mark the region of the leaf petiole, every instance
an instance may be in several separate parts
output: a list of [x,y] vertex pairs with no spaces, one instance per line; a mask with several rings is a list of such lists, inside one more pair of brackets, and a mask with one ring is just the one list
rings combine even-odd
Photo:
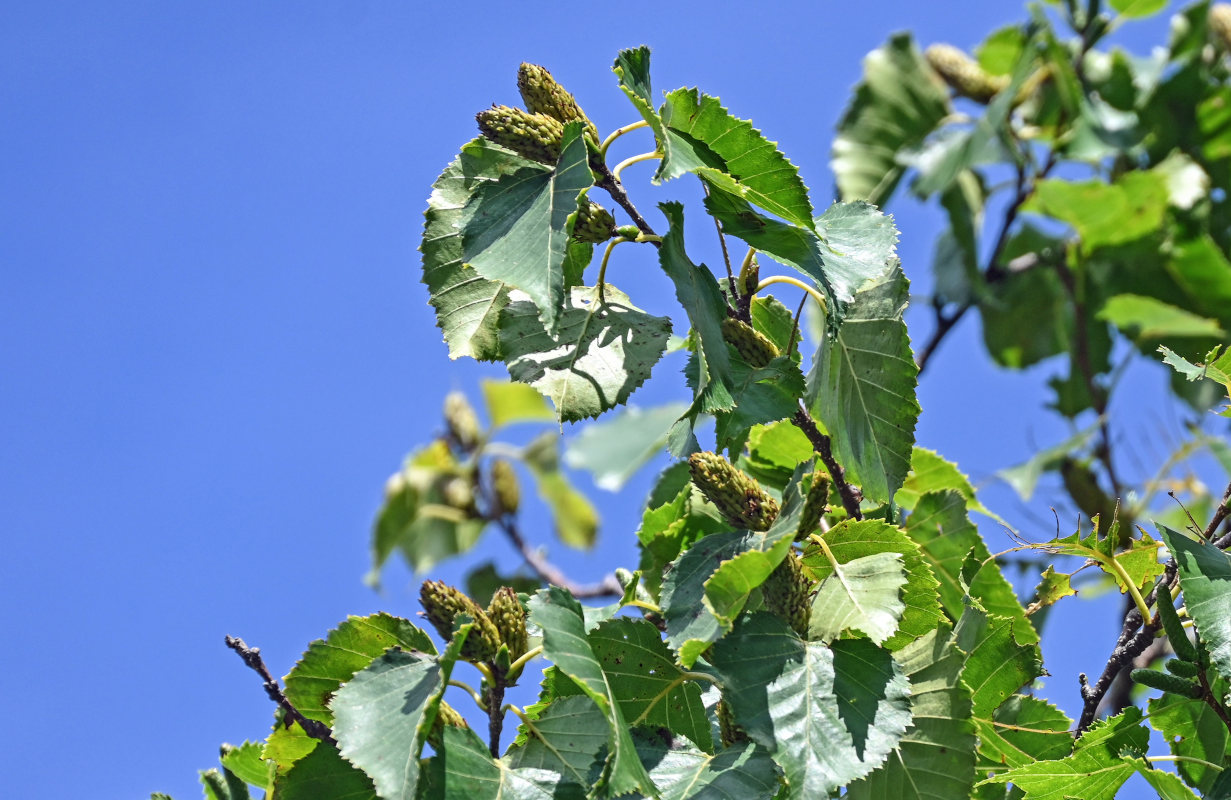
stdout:
[[603,140],[599,148],[600,154],[605,157],[607,151],[611,145],[620,137],[630,132],[643,128],[648,127],[648,122],[641,120],[618,128]]

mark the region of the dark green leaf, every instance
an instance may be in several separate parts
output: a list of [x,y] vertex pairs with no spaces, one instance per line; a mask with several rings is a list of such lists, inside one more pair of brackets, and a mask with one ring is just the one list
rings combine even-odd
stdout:
[[650,60],[650,49],[644,45],[638,48],[621,50],[618,54],[612,68],[618,78],[620,87],[653,131],[659,148],[664,148],[666,143],[663,125],[654,109],[654,99],[652,91],[649,68]]
[[429,636],[409,621],[382,612],[365,617],[350,616],[323,639],[315,640],[284,679],[286,696],[305,717],[330,724],[334,718],[328,706],[338,688],[392,647],[421,651],[432,656],[436,651]]
[[1228,746],[1228,729],[1214,709],[1206,701],[1187,698],[1165,692],[1161,697],[1149,699],[1148,705],[1150,725],[1161,733],[1171,753],[1179,758],[1175,765],[1178,772],[1191,785],[1208,794],[1219,771],[1191,759],[1220,764],[1224,762]]
[[596,761],[608,742],[607,722],[603,714],[589,697],[579,694],[555,699],[534,719],[522,723],[528,734],[523,744],[511,748],[505,758],[511,767],[544,769],[559,773],[571,782],[583,786],[590,785],[597,770]]
[[568,422],[596,416],[624,402],[649,377],[651,369],[664,353],[671,328],[669,319],[650,315],[633,305],[626,295],[608,282],[601,295],[597,287],[572,287],[560,317],[558,330],[553,336],[539,319],[537,306],[517,294],[501,314],[501,350],[512,379],[529,384],[554,402],[559,419]]
[[470,728],[444,727],[442,737],[442,745],[430,761],[425,773],[430,789],[426,796],[443,800],[566,800],[581,800],[585,795],[581,788],[562,781],[560,774],[540,769],[511,769],[504,762],[492,758],[487,748]]
[[616,796],[633,791],[639,791],[652,796],[655,792],[654,784],[638,759],[619,702],[586,635],[586,628],[582,607],[568,592],[556,586],[536,593],[530,600],[530,621],[542,628],[544,657],[553,662],[560,671],[574,680],[583,691],[602,711],[608,722],[608,759],[606,774],[610,792]]
[[917,639],[896,654],[895,659],[910,680],[912,727],[885,763],[869,775],[847,787],[848,800],[880,800],[891,797],[897,800],[926,800],[932,798],[963,798],[969,796],[975,779],[975,737],[971,717],[970,691],[960,681],[964,655],[949,644],[949,629],[940,627]]
[[1038,646],[1028,638],[1037,636],[1027,623],[1016,622],[1011,619],[990,615],[974,604],[967,606],[959,621],[954,633],[954,641],[967,655],[962,677],[964,683],[971,691],[973,715],[977,718],[989,718],[998,706],[1043,673],[1042,661]]
[[743,800],[770,800],[775,797],[780,787],[777,768],[765,750],[754,743],[747,742],[710,754],[673,742],[668,747],[660,737],[644,735],[637,737],[638,754],[649,767],[651,776],[661,791],[661,800],[717,800],[728,798]]
[[864,286],[849,305],[847,318],[835,334],[831,333],[819,351],[809,377],[809,407],[830,432],[837,460],[846,468],[848,479],[860,485],[866,498],[889,502],[909,471],[919,407],[914,395],[918,376],[902,314],[907,301],[908,283],[898,268],[883,278]]
[[[294,763],[293,767],[276,779],[273,794],[280,800],[321,800],[325,798],[344,798],[348,800],[377,800],[378,796],[371,779],[362,771],[344,759],[333,745],[322,741],[308,754]],[[380,795],[387,800],[391,795]]]
[[871,772],[888,757],[911,722],[908,681],[888,653],[865,640],[844,640],[829,646],[819,642],[804,643],[784,622],[770,614],[758,613],[744,620],[714,647],[713,664],[724,676],[725,695],[737,720],[753,740],[770,750],[775,761],[783,768],[792,798],[820,798]]
[[691,666],[698,656],[729,629],[716,615],[713,609],[705,602],[707,582],[721,563],[726,562],[744,550],[745,533],[736,531],[724,533],[713,533],[702,538],[686,550],[671,566],[663,581],[661,603],[667,627],[666,631],[668,644],[679,652],[680,663],[687,667]]
[[593,183],[581,123],[569,123],[565,128],[560,157],[554,170],[528,167],[480,186],[468,200],[462,215],[463,258],[480,276],[522,290],[538,309],[544,326],[549,333],[555,333],[566,301],[564,266],[568,242],[580,202],[584,202],[584,193]]
[[1039,698],[1023,695],[1013,695],[999,706],[991,717],[978,716],[974,719],[979,738],[980,769],[998,771],[1008,767],[1015,767],[1040,761],[1057,760],[1069,755],[1073,747],[1073,739],[1070,730],[1074,721],[1056,707]]
[[1188,614],[1196,626],[1200,639],[1209,650],[1211,667],[1225,680],[1231,680],[1231,558],[1223,551],[1160,525],[1160,531],[1168,549],[1176,560],[1180,585]]

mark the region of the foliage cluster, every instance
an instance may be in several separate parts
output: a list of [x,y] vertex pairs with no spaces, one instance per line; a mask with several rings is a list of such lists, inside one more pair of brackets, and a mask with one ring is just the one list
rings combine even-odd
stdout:
[[[1230,7],[1196,3],[1177,14],[1167,46],[1142,59],[1104,43],[1121,23],[1162,10],[1161,0],[1068,1],[993,33],[970,55],[945,44],[921,50],[903,33],[869,55],[833,147],[839,201],[818,214],[795,166],[760,131],[696,88],[653,94],[646,47],[619,52],[612,69],[639,120],[603,138],[573,97],[542,68],[524,64],[518,79],[526,109],[499,106],[479,114],[481,136],[466,144],[433,185],[422,241],[423,279],[450,355],[504,363],[512,381],[484,384],[485,424],[464,396],[447,398],[444,436],[413,453],[391,481],[373,535],[373,577],[399,551],[418,572],[472,549],[487,529],[511,539],[534,574],[507,576],[488,564],[471,574],[466,591],[428,581],[421,600],[443,646],[410,621],[385,614],[349,619],[311,646],[279,686],[252,648],[228,642],[264,679],[279,716],[267,740],[224,750],[221,768],[203,773],[207,798],[241,800],[254,786],[275,798],[650,798],[1111,797],[1135,773],[1168,800],[1230,793],[1231,569],[1228,500],[1183,477],[1186,459],[1208,450],[1231,472],[1231,450],[1211,429],[1231,387],[1231,197]],[[1025,497],[1051,472],[1086,518],[1072,534],[991,554],[970,514],[991,516],[957,466],[915,444],[917,381],[945,336],[970,311],[979,313],[988,356],[1008,369],[1055,363],[1052,408],[1073,423],[1074,435],[1004,474]],[[522,486],[530,477],[564,544],[587,547],[597,534],[597,513],[561,470],[562,459],[614,487],[665,447],[675,460],[656,480],[637,532],[639,563],[586,586],[569,579],[521,534]],[[1031,691],[1043,671],[1038,632],[1048,608],[1091,575],[1125,596],[1121,635],[1100,676],[1082,682],[1084,713],[1075,721]],[[1201,415],[1173,455],[1140,481],[1126,474],[1114,426],[1108,406],[1125,363],[1144,357],[1172,365],[1174,393]],[[881,211],[902,188],[945,209],[949,223],[934,251],[933,330],[915,354],[902,317],[910,295],[892,219]],[[661,202],[659,233],[620,182],[627,165],[654,159],[653,184],[695,176],[705,193],[689,224],[716,227],[722,262],[710,270],[685,248],[685,206]],[[637,247],[654,252],[687,325],[648,313],[606,277],[612,258]],[[626,404],[668,350],[686,351],[689,404],[613,413],[561,446],[557,425],[600,417]],[[1039,571],[1037,589],[1023,604],[1001,568],[1015,558]],[[537,703],[519,709],[503,700],[532,664],[541,678]],[[609,145],[627,134],[653,137],[653,151],[609,165]],[[495,440],[506,426],[533,421],[545,431],[524,447]],[[484,736],[470,728],[454,706],[475,702],[489,720]],[[1156,500],[1167,488],[1183,497],[1185,512],[1161,512]],[[453,676],[458,661],[472,663],[483,681],[476,689]],[[1132,684],[1159,691],[1144,711],[1133,703]],[[1149,754],[1150,727],[1163,734],[1167,753]],[[506,748],[505,719],[518,725]]]

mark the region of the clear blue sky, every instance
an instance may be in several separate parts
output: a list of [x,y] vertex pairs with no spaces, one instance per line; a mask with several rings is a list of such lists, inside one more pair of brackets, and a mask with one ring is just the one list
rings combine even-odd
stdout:
[[[148,2],[7,3],[0,10],[0,338],[0,597],[7,621],[0,653],[6,722],[0,727],[8,797],[142,797],[154,790],[199,798],[195,770],[215,764],[218,743],[265,736],[273,713],[256,680],[221,643],[228,632],[261,646],[273,671],[283,675],[306,645],[350,613],[417,612],[416,583],[400,564],[386,571],[383,595],[364,587],[369,531],[385,479],[409,449],[438,431],[440,401],[450,388],[472,389],[495,368],[447,358],[420,283],[416,245],[430,183],[475,131],[473,114],[493,102],[516,103],[515,70],[521,60],[543,63],[572,90],[603,131],[635,119],[608,68],[618,48],[649,43],[656,90],[696,84],[768,133],[799,166],[820,208],[832,197],[828,147],[864,54],[900,28],[967,47],[1024,12],[1016,1],[805,3],[562,3],[548,4],[341,2],[191,4]],[[938,449],[980,479],[1063,437],[1065,428],[1041,410],[1048,368],[1023,376],[994,371],[980,353],[977,320],[967,319],[941,352],[921,388],[920,443]],[[1070,641],[1045,639],[1049,697],[1074,712],[1077,671],[1098,672],[1114,637],[1114,602],[1070,602],[1051,630],[1081,614],[1101,614]],[[580,578],[596,577],[614,563],[630,564],[644,476],[619,496],[600,496],[604,542],[594,554],[552,553]],[[924,290],[940,215],[898,201],[904,268]],[[614,265],[611,279],[639,300],[658,291],[653,262],[634,259]],[[680,397],[677,367],[667,364],[636,400],[646,404]],[[642,165],[625,174],[643,210],[660,198]],[[995,488],[987,501],[1039,537],[1049,535]],[[1128,27],[1121,38],[1140,51],[1165,28],[1160,20]],[[1134,372],[1147,410],[1156,401],[1161,372]],[[1031,503],[1035,519],[1051,520],[1045,495]],[[464,564],[449,564],[438,575],[456,581]],[[494,537],[486,554],[513,560]],[[712,262],[712,236],[693,255]],[[988,523],[993,551],[1009,545]]]

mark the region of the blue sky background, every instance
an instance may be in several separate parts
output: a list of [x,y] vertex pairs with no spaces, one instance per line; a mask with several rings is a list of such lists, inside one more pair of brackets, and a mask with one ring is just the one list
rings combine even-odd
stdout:
[[[800,168],[820,208],[832,198],[829,145],[864,55],[897,29],[911,28],[923,44],[944,40],[969,48],[994,28],[1024,15],[1018,2],[711,3],[529,4],[345,2],[175,4],[150,2],[9,3],[0,8],[0,499],[0,598],[7,622],[0,658],[4,692],[7,797],[143,797],[156,790],[197,798],[196,770],[215,764],[218,743],[265,736],[273,712],[256,679],[221,642],[228,632],[261,647],[274,673],[285,674],[308,643],[351,613],[416,613],[417,581],[398,563],[387,570],[382,595],[364,586],[370,526],[386,479],[409,449],[438,432],[440,401],[453,387],[472,391],[499,368],[448,359],[419,282],[417,245],[429,184],[475,131],[473,114],[493,102],[516,104],[515,71],[523,59],[548,65],[605,132],[636,118],[608,69],[618,48],[650,44],[656,90],[697,84],[766,132]],[[982,353],[977,319],[967,318],[944,346],[920,386],[919,443],[939,450],[980,481],[1067,435],[1066,425],[1042,410],[1052,364],[1023,375],[993,369]],[[1066,602],[1045,637],[1046,695],[1073,714],[1078,709],[1076,672],[1098,673],[1115,637],[1117,597]],[[601,547],[586,555],[552,547],[552,556],[583,580],[636,560],[633,533],[650,476],[644,473],[617,496],[594,491],[604,517]],[[1165,407],[1161,369],[1131,369],[1114,413],[1139,416],[1138,446],[1147,457],[1180,417]],[[895,205],[905,271],[924,292],[940,214],[900,199]],[[674,311],[652,255],[619,249],[609,277],[651,313]],[[1055,533],[1046,492],[1024,507],[1001,487],[989,486],[983,499],[1036,539]],[[695,186],[649,187],[650,164],[624,173],[633,198],[658,228],[657,200],[696,197]],[[635,400],[644,405],[683,397],[677,362],[665,362]],[[693,260],[717,260],[710,222],[695,208],[688,233]],[[1163,40],[1165,18],[1128,25],[1117,38],[1139,52]],[[444,565],[435,575],[455,581],[484,557],[514,565],[512,552],[493,535],[480,558]],[[1011,545],[989,522],[982,527],[994,552]],[[926,336],[927,312],[911,317],[916,342]],[[621,143],[629,155],[647,149],[649,139]]]

